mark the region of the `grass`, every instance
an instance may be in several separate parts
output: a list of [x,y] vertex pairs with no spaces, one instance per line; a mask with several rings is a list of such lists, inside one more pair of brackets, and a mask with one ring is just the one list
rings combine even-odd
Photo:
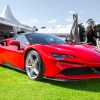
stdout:
[[40,82],[41,81],[34,81],[29,79],[25,73],[3,66],[0,66],[0,100],[100,100],[100,79],[94,79],[81,81],[69,82],[63,82],[47,80],[44,79],[44,80]]

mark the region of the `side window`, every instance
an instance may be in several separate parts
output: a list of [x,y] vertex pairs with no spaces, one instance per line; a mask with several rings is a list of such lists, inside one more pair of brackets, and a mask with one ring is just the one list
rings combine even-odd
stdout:
[[21,44],[29,44],[27,40],[24,35],[19,35],[21,36],[18,36],[15,40],[19,41]]

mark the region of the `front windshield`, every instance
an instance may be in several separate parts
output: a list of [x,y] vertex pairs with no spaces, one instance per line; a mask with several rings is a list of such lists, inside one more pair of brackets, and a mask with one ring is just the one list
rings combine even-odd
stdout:
[[65,44],[65,41],[56,36],[48,34],[37,33],[33,33],[31,34],[26,34],[26,37],[30,44]]

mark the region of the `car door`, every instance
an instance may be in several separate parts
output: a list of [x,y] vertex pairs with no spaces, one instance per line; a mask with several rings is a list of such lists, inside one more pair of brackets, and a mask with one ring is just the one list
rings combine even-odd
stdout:
[[20,48],[22,49],[18,49],[18,46],[12,45],[7,46],[5,47],[6,51],[5,53],[6,61],[13,66],[23,69],[24,69],[24,55],[23,51],[24,53],[24,49],[27,45],[25,44],[28,43],[28,42],[24,35],[19,35],[21,36],[17,36],[14,40],[16,40],[20,42]]

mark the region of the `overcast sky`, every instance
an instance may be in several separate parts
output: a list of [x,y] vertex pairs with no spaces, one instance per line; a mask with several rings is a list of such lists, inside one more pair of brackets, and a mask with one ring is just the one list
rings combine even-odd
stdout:
[[92,18],[96,23],[100,23],[100,0],[0,0],[0,13],[1,13],[7,3],[9,5],[13,14],[16,18],[17,19],[21,22],[28,25],[32,26],[43,27],[41,26],[50,27],[63,27],[70,28],[72,24],[72,15],[73,13],[77,13],[79,18],[79,23],[84,23],[90,18]]

